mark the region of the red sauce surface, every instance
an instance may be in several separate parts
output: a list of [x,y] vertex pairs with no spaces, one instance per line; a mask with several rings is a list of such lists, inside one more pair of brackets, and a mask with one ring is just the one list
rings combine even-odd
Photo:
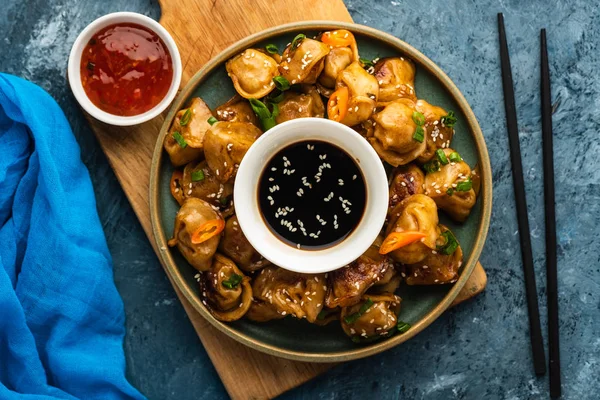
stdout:
[[99,108],[111,114],[122,116],[131,116],[141,114],[153,108],[164,98],[170,87],[173,77],[171,56],[163,41],[153,32],[142,26],[135,24],[117,24],[106,27],[93,36],[86,46],[82,55],[80,68],[83,87],[89,99]]

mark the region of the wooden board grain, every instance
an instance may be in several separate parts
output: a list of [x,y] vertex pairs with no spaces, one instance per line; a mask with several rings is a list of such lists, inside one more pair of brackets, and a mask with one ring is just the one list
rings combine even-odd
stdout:
[[[181,52],[183,67],[182,87],[201,66],[226,47],[251,34],[276,25],[303,20],[328,20],[351,21],[349,13],[341,0],[306,0],[302,2],[303,13],[298,12],[298,0],[159,0],[162,10],[161,24],[172,34]],[[285,360],[264,354],[237,343],[214,328],[195,311],[174,285],[177,294],[230,396],[234,399],[261,399],[274,397],[313,378],[334,365],[328,364],[307,363]],[[88,116],[88,120],[99,141],[143,228],[154,247],[149,211],[148,198],[149,174],[152,154],[164,116],[160,116],[142,125],[131,127],[112,127],[97,121]],[[487,279],[484,271],[479,262],[471,277],[453,304],[457,304],[474,296],[484,290]]]

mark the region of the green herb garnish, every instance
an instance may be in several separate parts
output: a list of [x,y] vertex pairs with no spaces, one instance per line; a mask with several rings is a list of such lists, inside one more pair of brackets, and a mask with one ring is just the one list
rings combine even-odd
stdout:
[[182,126],[186,126],[190,121],[192,115],[192,111],[191,108],[188,108],[183,115],[180,120],[180,125]]
[[425,123],[425,116],[421,113],[417,111],[414,111],[412,115],[413,122],[418,126],[423,126]]
[[284,91],[289,89],[290,87],[290,83],[285,77],[281,76],[275,76],[273,79],[274,85],[275,83],[276,88],[283,92]]
[[300,45],[302,41],[302,40],[306,38],[306,35],[302,34],[298,34],[293,40],[290,47],[292,51],[298,48]]
[[462,161],[462,157],[456,152],[452,152],[449,156],[450,161],[453,162],[458,162]]
[[457,119],[453,111],[449,111],[447,115],[441,118],[441,121],[444,126],[448,127],[453,128],[455,124],[457,121]]
[[359,311],[345,317],[344,316],[344,320],[347,324],[351,324],[357,321],[374,303],[371,299],[367,299],[361,306],[359,310]]
[[417,126],[417,130],[416,128],[414,135],[413,133],[413,139],[419,142],[419,143],[423,143],[424,137],[424,130],[421,126]]
[[450,255],[454,253],[458,247],[458,243],[455,237],[451,231],[445,231],[439,236],[445,238],[445,244],[437,246],[437,250],[443,254]]
[[223,205],[227,205],[229,200],[228,199],[227,197],[224,197],[220,199],[219,202]]
[[457,183],[456,189],[457,191],[466,192],[472,189],[472,182],[470,176],[467,180]]
[[249,99],[250,104],[253,110],[258,117],[265,132],[276,125],[275,117],[279,114],[279,109],[277,104],[272,104],[272,111],[270,111],[266,104],[261,101],[257,99]]
[[172,135],[182,149],[187,147],[187,144],[185,140],[181,134],[177,131],[174,131]]
[[272,103],[280,103],[284,98],[284,92],[281,91],[277,89],[272,91],[268,98],[268,101]]
[[449,188],[446,192],[449,196],[452,196],[454,194],[455,190],[453,188]]
[[318,320],[324,320],[330,316],[331,315],[336,313],[336,311],[334,310],[329,310],[324,308],[324,309],[321,310],[317,317]]
[[423,168],[426,172],[431,173],[439,171],[441,167],[440,165],[440,161],[436,158],[428,162],[423,165]]
[[91,71],[94,71],[95,65],[96,64],[95,63],[91,62],[91,61],[87,63],[87,69]]
[[277,46],[274,44],[267,44],[265,47],[266,51],[271,54],[279,54],[279,50]]
[[235,288],[242,282],[243,278],[242,276],[234,273],[230,276],[228,280],[226,280],[222,281],[222,285],[226,288],[229,289],[233,289]]
[[193,171],[191,174],[191,178],[192,182],[196,182],[201,181],[205,179],[205,175],[203,170],[199,170],[197,171]]
[[397,324],[397,331],[401,334],[407,332],[411,327],[411,325],[403,321],[399,320]]
[[374,64],[372,60],[367,59],[363,58],[359,58],[359,62],[362,64],[363,68],[367,68],[367,69],[374,66]]
[[219,121],[213,116],[212,116],[206,121],[211,125],[212,125],[217,122]]
[[449,163],[448,159],[445,154],[443,149],[440,149],[436,150],[436,155],[441,163],[442,165],[446,165]]

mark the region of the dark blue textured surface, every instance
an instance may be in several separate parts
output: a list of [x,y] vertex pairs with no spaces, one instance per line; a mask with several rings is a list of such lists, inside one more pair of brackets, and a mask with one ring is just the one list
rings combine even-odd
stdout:
[[[387,31],[415,46],[437,63],[462,90],[478,118],[488,144],[494,176],[494,208],[488,240],[481,259],[489,278],[488,289],[474,300],[449,311],[412,341],[381,355],[343,365],[305,385],[282,396],[286,399],[483,399],[548,399],[547,378],[534,377],[528,341],[527,318],[502,99],[497,39],[496,12],[504,12],[512,61],[532,237],[543,329],[546,322],[544,256],[543,182],[539,90],[539,28],[547,27],[554,101],[557,105],[554,116],[560,304],[564,399],[597,399],[600,393],[600,246],[597,236],[600,213],[599,131],[600,125],[600,52],[600,13],[594,1],[577,0],[572,2],[499,0],[467,1],[398,1],[350,0],[346,3],[355,21]],[[80,30],[95,17],[114,11],[138,11],[158,19],[160,11],[156,2],[145,0],[114,0],[106,3],[93,0],[1,0],[0,25],[0,70],[27,78],[48,89],[64,109],[82,148],[83,160],[90,169],[96,192],[100,215],[114,259],[116,283],[125,303],[127,318],[126,353],[130,380],[151,399],[205,399],[226,398],[226,394],[99,147],[69,91],[64,78],[69,48]]]

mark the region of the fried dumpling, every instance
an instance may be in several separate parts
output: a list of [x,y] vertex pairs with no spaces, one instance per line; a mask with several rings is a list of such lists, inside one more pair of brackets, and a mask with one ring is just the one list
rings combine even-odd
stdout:
[[375,77],[371,75],[363,68],[359,62],[353,62],[338,75],[336,82],[336,90],[343,87],[347,87],[349,91],[347,110],[342,120],[338,122],[348,126],[354,126],[370,118],[374,111],[379,93],[379,86]]
[[197,244],[192,243],[192,236],[196,230],[209,221],[221,219],[220,215],[212,208],[212,206],[203,200],[193,197],[185,200],[176,216],[173,234],[173,238],[168,243],[170,247],[176,246],[187,261],[195,268],[200,271],[205,271],[209,269],[211,265],[212,259],[218,247],[220,236],[216,235],[201,243]]
[[324,59],[330,50],[328,46],[319,41],[307,38],[296,40],[284,50],[279,68],[280,74],[292,84],[297,84],[301,83],[312,84],[316,83],[317,79],[324,67]]
[[249,309],[252,303],[252,288],[250,282],[250,278],[245,276],[237,267],[232,260],[218,253],[214,257],[210,269],[203,273],[201,283],[203,302],[207,307],[213,316],[218,320],[228,322],[237,320],[243,317]]
[[206,161],[188,163],[183,170],[182,189],[184,198],[195,197],[203,200],[214,206],[218,207],[224,211],[231,206],[231,201],[233,193],[233,184],[228,182],[224,183],[220,181],[212,170],[208,166]]
[[406,231],[419,232],[425,234],[425,237],[415,242],[392,251],[388,254],[396,261],[406,264],[414,264],[424,259],[431,251],[436,249],[436,241],[440,233],[438,225],[438,219],[437,206],[433,200],[427,196],[422,194],[416,194],[405,199],[393,208],[390,214],[390,220],[386,232],[386,236],[393,232],[401,232]]
[[254,125],[248,122],[215,122],[206,133],[204,141],[205,157],[210,168],[221,182],[226,182],[235,175],[238,166],[246,152],[258,137],[262,134],[261,130]]
[[239,268],[247,272],[257,271],[271,263],[260,255],[251,245],[245,236],[240,227],[236,216],[231,216],[226,222],[223,237],[220,242],[219,246],[219,250],[233,260]]
[[164,141],[164,147],[168,154],[172,164],[177,167],[188,163],[201,157],[203,150],[203,139],[206,132],[210,127],[208,119],[213,116],[211,110],[201,98],[197,97],[192,100],[189,108],[183,109],[178,112],[175,117],[171,127],[165,136]]
[[324,274],[302,274],[289,271],[272,265],[264,268],[253,280],[253,292],[256,300],[271,304],[277,311],[281,315],[292,315],[297,318],[305,318],[310,322],[314,322],[317,318],[324,305],[327,288]]
[[389,188],[389,209],[390,211],[399,203],[406,198],[416,194],[424,194],[424,189],[425,175],[420,168],[413,164],[408,164],[394,169],[392,173],[392,177]]
[[353,50],[349,47],[333,47],[324,59],[324,66],[323,70],[319,76],[318,80],[319,90],[327,98],[335,89],[336,81],[341,72],[353,62]]
[[232,122],[249,122],[258,127],[258,120],[249,102],[238,94],[237,94],[220,106],[216,108],[216,117],[219,121]]
[[425,140],[420,141],[415,138],[415,133],[418,127],[413,117],[415,111],[415,105],[410,99],[400,99],[390,103],[382,110],[374,115],[375,126],[373,130],[373,134],[368,139],[372,146],[383,160],[396,167],[401,165],[405,165],[414,160],[422,154],[426,147]]
[[396,330],[398,321],[397,316],[400,310],[401,298],[391,293],[384,294],[364,295],[360,302],[350,307],[346,307],[342,309],[340,322],[344,331],[349,337],[358,342],[371,339],[388,336]]
[[275,119],[278,124],[289,120],[306,117],[316,117],[320,118],[324,117],[324,105],[320,95],[314,86],[305,85],[304,92],[298,92],[289,90],[284,93],[284,98],[278,105],[279,109],[279,113]]
[[426,147],[425,151],[416,159],[420,163],[424,163],[432,159],[437,149],[449,148],[454,135],[453,125],[455,121],[453,116],[440,107],[432,105],[421,99],[416,102],[415,108],[418,112],[422,113],[425,118],[425,122],[424,126]]
[[469,215],[476,201],[476,197],[472,181],[472,172],[468,164],[464,162],[458,153],[448,147],[443,150],[444,157],[441,160],[438,155],[424,167],[429,170],[425,177],[425,194],[432,198],[440,209],[444,211],[453,219],[459,222],[465,221]]
[[273,80],[274,77],[279,75],[278,64],[271,56],[259,50],[250,48],[244,51],[226,62],[226,70],[233,83],[235,89],[239,95],[247,99],[254,98],[262,98],[271,92],[275,87]]
[[414,86],[415,73],[415,67],[412,61],[403,57],[391,57],[381,59],[374,65],[375,77],[379,83],[379,90],[378,106],[384,106],[395,100],[402,98],[406,98],[416,102],[415,85]]

